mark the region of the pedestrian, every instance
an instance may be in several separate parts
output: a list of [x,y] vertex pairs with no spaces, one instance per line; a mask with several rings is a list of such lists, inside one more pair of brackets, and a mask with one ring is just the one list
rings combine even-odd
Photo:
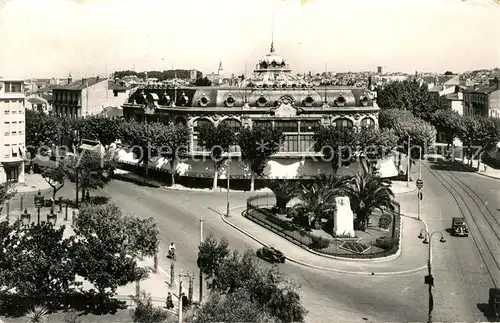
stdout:
[[171,292],[168,292],[166,303],[166,308],[168,309],[172,309],[174,308],[174,304],[172,299],[172,295]]

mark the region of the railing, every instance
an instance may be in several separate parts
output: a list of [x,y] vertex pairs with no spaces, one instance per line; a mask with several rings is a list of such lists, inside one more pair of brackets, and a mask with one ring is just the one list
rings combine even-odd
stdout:
[[[351,241],[354,239],[344,238],[334,238],[336,246],[334,251],[325,250],[314,247],[315,242],[322,238],[314,236],[294,223],[290,221],[281,220],[272,213],[263,207],[275,207],[275,197],[270,194],[259,194],[251,197],[247,199],[247,209],[244,216],[258,224],[277,234],[291,242],[305,249],[328,255],[349,258],[368,258],[366,259],[386,257],[394,254],[398,251],[400,242],[400,231],[401,225],[399,213],[399,203],[396,204],[396,209],[393,213],[392,230],[391,238],[396,241],[391,248],[377,252],[371,252],[358,253],[350,252],[341,248],[343,241]],[[370,242],[364,244],[370,247],[377,246],[377,244]]]

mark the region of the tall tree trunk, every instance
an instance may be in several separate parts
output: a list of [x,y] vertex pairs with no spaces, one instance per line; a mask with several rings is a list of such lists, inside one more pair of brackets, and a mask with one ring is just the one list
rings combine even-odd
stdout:
[[214,163],[214,169],[213,186],[213,190],[214,192],[217,188],[218,182],[218,174],[219,168],[217,164],[218,163]]
[[252,169],[250,176],[251,174],[250,190],[252,193],[255,189],[255,173]]

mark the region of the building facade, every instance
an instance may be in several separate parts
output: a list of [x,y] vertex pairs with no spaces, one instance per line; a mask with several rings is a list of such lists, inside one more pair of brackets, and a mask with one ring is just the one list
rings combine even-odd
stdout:
[[[332,125],[338,127],[358,128],[364,126],[377,125],[379,109],[375,102],[373,93],[364,88],[344,87],[314,87],[303,79],[292,72],[286,61],[276,53],[272,44],[270,52],[259,61],[253,73],[242,82],[239,87],[190,87],[173,89],[157,86],[148,86],[138,89],[123,106],[125,118],[140,121],[153,121],[183,123],[190,127],[192,135],[189,149],[192,156],[202,155],[207,153],[199,144],[199,130],[205,124],[210,123],[216,125],[224,123],[235,129],[260,125],[281,129],[286,136],[279,151],[269,163],[267,173],[269,177],[307,177],[331,171],[331,163],[321,161],[321,154],[314,152],[313,134],[319,127]],[[187,161],[184,166],[180,165],[178,171],[185,175],[203,176],[201,172],[212,176],[210,162],[203,164]],[[249,177],[244,165],[235,166],[231,165],[231,177]]]
[[500,118],[500,84],[498,78],[493,79],[495,80],[491,80],[488,86],[475,86],[464,91],[463,97],[464,101],[464,115],[469,116],[477,115],[487,117]]
[[22,80],[5,79],[0,79],[0,141],[1,145],[0,164],[0,183],[9,182],[20,183],[24,183],[25,132],[25,97],[24,88]]
[[114,96],[113,91],[109,91],[107,78],[98,77],[85,78],[74,81],[70,78],[67,85],[63,85],[57,86],[52,89],[52,100],[53,110],[55,114],[74,118],[81,117],[85,117],[102,113],[103,109],[109,105],[110,97],[112,101]]

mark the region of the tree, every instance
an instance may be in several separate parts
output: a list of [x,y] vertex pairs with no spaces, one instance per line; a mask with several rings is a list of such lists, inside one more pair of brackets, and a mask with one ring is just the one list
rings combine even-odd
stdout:
[[80,209],[75,230],[76,236],[71,237],[74,246],[75,260],[77,274],[83,277],[93,284],[99,292],[101,304],[102,306],[109,293],[114,294],[118,286],[122,286],[134,281],[141,280],[147,276],[146,271],[138,266],[130,251],[134,249],[131,245],[136,241],[135,236],[131,236],[121,211],[115,204],[95,205],[84,204]]
[[152,145],[152,142],[157,135],[156,134],[163,132],[164,124],[156,122],[148,123],[141,123],[134,121],[129,122],[124,122],[120,124],[119,130],[119,137],[122,141],[123,144],[127,145],[138,158],[138,164],[144,164],[146,177],[148,175],[147,171],[150,160],[157,152]]
[[135,303],[135,308],[130,310],[132,318],[134,323],[159,323],[164,322],[169,317],[169,313],[165,310],[161,308],[153,306],[153,304],[151,295],[143,292],[138,296],[132,296],[132,298]]
[[[220,261],[216,268],[209,284],[211,292],[223,295],[227,295],[228,301],[236,296],[241,299],[246,294],[240,294],[246,292],[250,300],[260,308],[262,313],[267,313],[279,322],[303,322],[307,312],[300,302],[300,296],[298,292],[298,286],[294,281],[286,280],[276,267],[268,268],[265,269],[258,264],[254,254],[250,249],[243,254],[234,251]],[[222,321],[227,318],[226,314],[245,314],[249,315],[254,314],[250,306],[250,312],[243,304],[239,307],[234,309],[234,312],[227,310],[226,313],[215,313],[222,316]],[[206,313],[214,315],[214,312],[208,308]],[[244,311],[238,312],[239,308]],[[247,318],[252,320],[252,316]]]
[[0,184],[0,212],[2,209],[4,204],[8,202],[9,200],[15,196],[16,192],[16,190],[13,184],[9,182],[5,182],[5,183]]
[[262,309],[260,305],[252,300],[249,292],[245,290],[240,290],[228,295],[221,295],[217,293],[210,293],[207,301],[203,303],[202,307],[196,311],[196,316],[192,323],[217,322],[244,322],[267,323],[276,323],[277,321]]
[[111,176],[116,168],[116,157],[114,153],[110,151],[104,152],[98,151],[84,150],[77,155],[66,158],[64,162],[66,168],[69,176],[77,175],[79,179],[79,185],[76,189],[82,188],[82,201],[84,200],[85,192],[89,192],[89,190],[103,188],[111,180]]
[[372,213],[375,209],[394,211],[394,194],[390,187],[390,180],[381,178],[381,177],[373,173],[364,172],[356,175],[352,178],[351,186],[346,189],[347,196],[350,198],[350,203],[352,211],[356,214],[356,219],[360,230],[366,231],[366,225]]
[[415,79],[391,82],[381,89],[377,90],[377,102],[381,109],[392,109],[407,110],[412,112],[414,116],[419,117],[425,120],[429,120],[432,113],[440,107],[439,98],[430,93],[426,84],[421,84]]
[[241,129],[237,137],[237,142],[241,150],[241,157],[248,163],[251,173],[251,191],[254,191],[255,185],[255,175],[261,176],[270,157],[279,151],[279,145],[277,143],[284,141],[284,136],[281,130],[267,127],[257,126],[251,128],[245,128]]
[[99,141],[101,145],[103,145],[106,150],[108,150],[111,144],[115,142],[119,135],[118,130],[121,122],[122,121],[101,116],[91,116],[83,120],[82,131],[83,138]]
[[207,237],[204,240],[199,246],[198,257],[197,263],[202,272],[206,277],[210,279],[214,276],[216,270],[221,263],[230,253],[228,246],[228,241],[223,237],[219,242],[212,233],[209,233]]
[[203,78],[197,78],[195,82],[195,86],[211,86],[212,84],[212,82],[206,76]]
[[124,216],[123,220],[126,230],[125,234],[128,238],[129,253],[135,256],[154,256],[158,252],[160,240],[160,236],[159,229],[155,220],[153,217],[142,219],[132,216]]
[[431,122],[435,127],[437,131],[443,133],[446,139],[447,147],[448,148],[453,145],[453,141],[459,134],[461,130],[462,124],[462,116],[455,111],[451,110],[438,110],[433,113],[431,118]]
[[343,195],[351,178],[349,177],[338,176],[332,175],[328,176],[324,175],[317,176],[312,184],[308,185],[301,185],[298,191],[297,197],[301,201],[293,207],[296,208],[303,208],[307,213],[309,225],[316,229],[319,229],[321,224],[320,220],[323,218],[329,219],[333,226],[333,216],[336,209],[335,197]]
[[398,137],[393,129],[383,129],[372,127],[365,127],[360,130],[357,140],[358,148],[361,157],[365,158],[370,163],[376,163],[377,160],[384,158],[391,153],[398,143]]
[[411,147],[410,151],[409,162],[412,160],[417,160],[424,155],[428,147],[431,147],[435,142],[437,133],[435,128],[427,122],[416,117],[406,119],[397,121],[394,126],[394,130],[399,139],[398,142],[398,147],[401,153],[408,153],[408,137],[410,137],[410,143]]
[[37,154],[52,148],[58,141],[58,126],[57,119],[54,117],[41,112],[30,110],[26,110],[25,119],[25,132],[26,146],[27,150],[30,154],[31,158],[34,158]]
[[42,176],[46,182],[50,185],[53,191],[52,197],[55,201],[56,197],[56,193],[64,186],[68,173],[68,171],[63,163],[57,162],[55,168],[50,167],[46,167],[43,169]]
[[454,73],[453,72],[448,70],[449,71],[447,71],[443,74],[447,76],[450,75],[454,75]]
[[166,157],[169,159],[171,174],[172,185],[175,185],[175,181],[177,161],[187,153],[190,140],[190,129],[186,125],[169,123],[168,125],[164,126],[153,135],[152,144],[161,156]]
[[473,156],[472,146],[479,146],[479,148],[474,155],[481,157],[484,151],[487,151],[495,147],[500,140],[500,120],[495,118],[478,116],[466,116],[462,118],[462,123],[459,137],[467,147],[469,164],[471,167]]
[[29,298],[34,296],[36,299],[41,300],[51,296],[58,296],[69,292],[73,286],[79,285],[75,281],[76,274],[73,264],[71,260],[73,256],[70,250],[69,240],[63,238],[65,226],[57,228],[46,222],[39,225],[35,224],[31,224],[28,228],[22,229],[18,221],[12,230],[13,236],[6,253],[11,255],[6,258],[10,259],[10,265],[7,270],[10,280],[10,288],[14,287],[19,295]]
[[379,122],[379,127],[383,129],[386,128],[390,129],[394,128],[395,124],[400,120],[413,119],[413,113],[408,110],[403,110],[395,108],[389,109],[384,109],[379,112],[378,120]]
[[236,135],[232,128],[230,128],[226,123],[221,123],[216,126],[210,123],[211,124],[205,124],[200,130],[199,138],[201,145],[210,152],[210,158],[212,158],[214,165],[213,190],[217,190],[218,174],[223,161],[222,155],[229,152],[230,147],[235,144]]
[[341,166],[349,165],[357,145],[357,140],[358,136],[354,130],[349,128],[330,126],[322,127],[314,134],[313,140],[315,141],[314,147],[314,151],[322,153],[325,159],[330,161],[335,174]]
[[282,213],[286,213],[286,206],[291,199],[295,196],[297,191],[297,184],[287,180],[281,179],[273,179],[268,185],[274,194],[276,199],[276,205],[278,209],[278,212]]

